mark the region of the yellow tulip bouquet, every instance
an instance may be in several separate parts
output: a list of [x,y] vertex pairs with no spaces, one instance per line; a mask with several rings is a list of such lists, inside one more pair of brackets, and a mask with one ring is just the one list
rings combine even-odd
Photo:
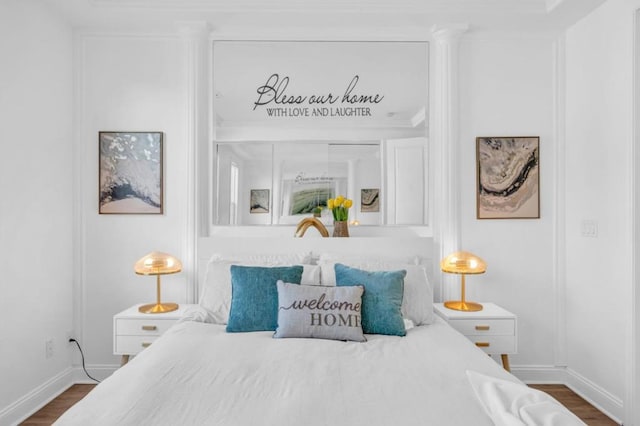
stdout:
[[334,199],[328,199],[327,204],[328,209],[332,211],[334,221],[348,221],[348,209],[353,206],[353,201],[350,199],[346,199],[344,196],[340,195]]

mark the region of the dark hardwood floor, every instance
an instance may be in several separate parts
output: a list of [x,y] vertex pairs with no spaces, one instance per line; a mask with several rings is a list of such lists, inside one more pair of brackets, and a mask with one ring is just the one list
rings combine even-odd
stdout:
[[75,384],[26,420],[21,425],[35,426],[46,425],[50,425],[68,409],[93,389],[97,385],[91,384]]
[[[617,424],[595,408],[564,385],[531,385],[531,387],[544,391],[553,396],[590,426],[612,426]],[[78,384],[74,385],[21,424],[29,426],[50,425],[69,408],[86,395],[96,385],[88,384]]]
[[594,407],[567,387],[563,385],[530,385],[530,387],[546,392],[560,402],[588,425],[591,426],[611,426],[618,424],[612,420]]

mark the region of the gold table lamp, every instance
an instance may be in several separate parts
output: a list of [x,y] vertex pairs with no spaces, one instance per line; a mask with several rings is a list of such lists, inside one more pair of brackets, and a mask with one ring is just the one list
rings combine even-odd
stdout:
[[161,285],[160,276],[163,275],[176,273],[181,271],[182,267],[180,260],[173,256],[165,253],[157,252],[152,252],[137,261],[134,266],[135,273],[141,275],[157,275],[157,302],[140,306],[138,310],[142,313],[161,313],[174,311],[178,309],[178,304],[174,303],[161,303]]
[[481,304],[474,302],[469,302],[465,300],[465,274],[483,274],[486,270],[486,263],[479,257],[471,253],[462,251],[458,251],[451,254],[441,260],[440,265],[442,271],[448,273],[461,274],[461,300],[457,301],[445,301],[444,306],[450,309],[464,311],[479,311],[483,309]]

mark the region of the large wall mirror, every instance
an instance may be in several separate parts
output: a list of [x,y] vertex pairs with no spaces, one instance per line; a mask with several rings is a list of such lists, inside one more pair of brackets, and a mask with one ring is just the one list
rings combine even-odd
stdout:
[[[354,201],[349,219],[363,225],[428,225],[427,121],[428,51],[426,42],[215,41],[213,47],[213,191],[212,225],[293,225],[326,205],[326,200],[342,194]],[[331,224],[331,215],[324,207],[321,218],[327,224]]]

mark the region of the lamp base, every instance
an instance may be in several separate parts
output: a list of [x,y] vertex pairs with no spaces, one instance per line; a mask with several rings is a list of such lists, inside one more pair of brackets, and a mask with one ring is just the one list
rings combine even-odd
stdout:
[[138,308],[139,312],[148,314],[163,313],[170,312],[174,311],[178,309],[179,305],[175,303],[153,303],[149,304],[143,305]]
[[446,301],[444,304],[445,307],[453,310],[466,311],[480,311],[484,308],[481,304],[473,302],[459,301]]

